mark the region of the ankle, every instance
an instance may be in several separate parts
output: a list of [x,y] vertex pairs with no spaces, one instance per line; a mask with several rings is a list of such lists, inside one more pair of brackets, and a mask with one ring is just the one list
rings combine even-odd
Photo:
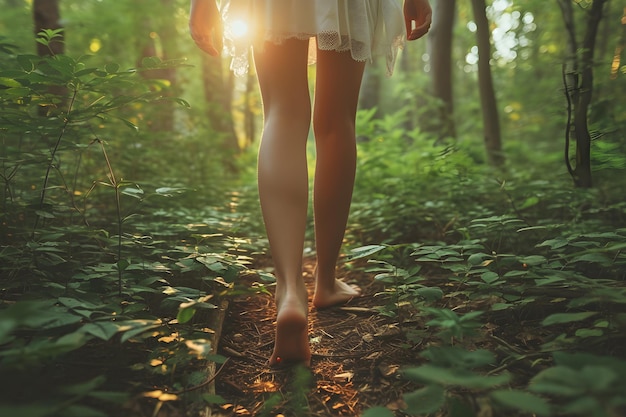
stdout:
[[306,305],[308,301],[308,293],[304,284],[304,282],[287,285],[277,285],[275,293],[275,298],[276,304],[279,308],[283,303],[295,303],[302,304]]
[[331,268],[320,268],[319,266],[315,269],[314,273],[316,288],[319,287],[323,288],[329,291],[332,291],[335,285],[336,277],[336,269],[334,266]]

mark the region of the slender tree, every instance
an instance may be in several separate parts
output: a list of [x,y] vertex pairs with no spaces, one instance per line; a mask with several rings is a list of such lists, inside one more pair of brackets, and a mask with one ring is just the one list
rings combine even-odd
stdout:
[[[226,148],[235,151],[239,148],[238,140],[235,131],[233,118],[231,113],[232,99],[233,80],[225,78],[222,59],[218,57],[212,57],[206,54],[202,54],[202,75],[204,95],[207,110],[206,114],[212,128],[217,132],[223,134],[226,139],[224,144]],[[231,76],[230,73],[225,76]]]
[[[59,5],[59,0],[34,0],[33,5],[33,15],[35,36],[44,29],[61,29]],[[37,43],[37,51],[38,55],[43,56],[62,54],[64,51],[64,43],[61,37],[54,40],[48,45]]]
[[[59,7],[59,0],[35,0],[33,3],[33,9],[34,32],[35,38],[43,30],[50,29],[55,30],[62,29]],[[63,31],[59,35],[46,45],[36,42],[36,48],[38,56],[52,56],[64,53],[65,48]],[[61,97],[65,97],[67,91],[64,85],[50,85],[47,90],[52,94]],[[42,106],[38,110],[39,116],[47,116],[49,108]]]
[[[588,125],[588,112],[592,100],[593,86],[593,60],[598,30],[606,0],[596,0],[586,9],[585,32],[582,43],[579,45],[573,7],[571,0],[557,0],[561,9],[567,37],[567,53],[563,67],[563,79],[568,108],[567,122],[565,136],[565,163],[576,187],[587,188],[592,187],[591,160],[591,137]],[[571,141],[575,142],[575,164],[573,167],[569,154]]]
[[[162,16],[172,16],[175,10],[175,3],[171,0],[160,0],[159,7],[166,13],[155,14],[139,22],[143,30],[139,34],[139,41],[143,42],[139,65],[144,58],[153,57],[158,57],[163,60],[168,60],[175,54],[176,48],[175,40],[176,34],[172,24]],[[170,131],[174,130],[174,103],[170,100],[162,100],[151,105],[156,114],[148,120],[148,126],[150,130],[155,132]],[[177,87],[176,78],[176,70],[173,66],[168,68],[159,68],[141,72],[142,76],[148,79],[164,80],[170,85],[168,87],[159,92],[165,97],[175,96]]]
[[484,138],[488,160],[490,164],[497,167],[501,167],[504,163],[504,156],[502,151],[500,125],[490,63],[491,57],[491,47],[489,23],[486,13],[486,7],[485,0],[472,0],[471,2],[475,21],[477,28],[476,32],[478,52],[479,56],[478,69],[479,86],[483,119]]
[[440,116],[442,129],[441,134],[442,137],[456,137],[456,130],[454,120],[453,104],[452,61],[453,30],[454,26],[456,7],[456,0],[446,0],[444,1],[436,1],[433,6],[433,22],[432,27],[429,33],[429,53],[430,57],[433,92],[433,96],[438,99],[442,104]]

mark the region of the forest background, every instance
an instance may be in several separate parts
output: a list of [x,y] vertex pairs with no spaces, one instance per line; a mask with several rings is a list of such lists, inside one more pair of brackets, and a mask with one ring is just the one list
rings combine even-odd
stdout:
[[[409,316],[429,317],[428,327],[441,338],[402,377],[417,381],[422,388],[405,396],[406,408],[395,413],[463,415],[458,389],[467,390],[497,407],[540,415],[624,415],[624,357],[626,249],[626,67],[622,62],[626,40],[626,7],[612,0],[530,0],[456,1],[433,0],[434,20],[428,39],[405,45],[391,79],[379,63],[367,65],[358,116],[359,162],[353,207],[346,239],[345,268],[367,268],[384,286],[388,302],[380,312],[410,326]],[[268,292],[272,285],[272,274],[256,267],[256,260],[268,251],[256,196],[255,161],[261,124],[261,103],[253,69],[241,77],[229,72],[229,57],[211,58],[198,51],[187,33],[188,3],[182,0],[138,1],[0,0],[0,172],[2,200],[0,235],[0,324],[1,416],[111,416],[139,392],[158,404],[170,401],[216,407],[227,400],[215,395],[192,397],[149,388],[168,385],[180,392],[206,378],[198,362],[225,362],[212,348],[210,330],[197,318],[218,308],[222,299],[249,292]],[[464,349],[463,343],[503,311],[511,321],[529,320],[541,329],[531,352]],[[449,309],[446,299],[461,296],[481,307]],[[531,361],[532,367],[523,377],[504,365]],[[120,361],[114,371],[98,365],[103,355]],[[405,329],[409,343],[424,335]],[[430,277],[446,275],[446,281],[433,283]],[[86,372],[76,372],[90,362],[96,364]]]

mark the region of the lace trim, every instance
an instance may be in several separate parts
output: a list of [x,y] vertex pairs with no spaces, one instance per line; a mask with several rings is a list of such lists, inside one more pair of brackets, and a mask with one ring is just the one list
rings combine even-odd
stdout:
[[[321,50],[330,51],[345,52],[350,51],[352,59],[361,62],[372,62],[375,54],[372,50],[366,43],[350,39],[348,36],[342,36],[334,32],[325,32],[317,34],[300,33],[296,34],[292,33],[267,33],[263,42],[255,42],[254,46],[258,51],[262,51],[263,45],[266,41],[279,45],[290,39],[309,40],[314,41],[309,46],[309,65],[316,63],[316,47]],[[248,59],[250,47],[253,45],[248,43],[239,45],[231,40],[227,39],[225,49],[232,58],[230,68],[236,76],[243,76],[248,72],[250,64]],[[397,36],[381,55],[385,56],[388,76],[392,74],[398,50],[402,48],[404,44],[404,40],[403,36]]]

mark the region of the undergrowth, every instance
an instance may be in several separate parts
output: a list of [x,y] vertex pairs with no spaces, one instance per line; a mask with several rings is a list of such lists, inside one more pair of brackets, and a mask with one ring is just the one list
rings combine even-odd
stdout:
[[[211,344],[214,331],[207,323],[208,312],[217,308],[231,293],[256,290],[240,287],[235,278],[248,272],[249,254],[256,246],[241,232],[247,220],[235,211],[239,197],[213,181],[220,168],[214,165],[208,178],[199,177],[190,160],[185,160],[184,141],[170,145],[181,149],[174,157],[149,143],[160,134],[144,129],[156,101],[173,100],[185,108],[184,100],[167,98],[165,82],[141,74],[157,69],[185,66],[183,62],[165,62],[147,57],[139,68],[122,69],[114,63],[101,67],[89,66],[89,57],[74,58],[64,55],[45,57],[18,53],[8,41],[0,38],[0,134],[1,213],[0,246],[0,369],[3,374],[0,392],[0,415],[17,417],[143,415],[132,407],[160,408],[169,401],[180,400],[181,407],[197,407],[219,401],[195,389],[206,385],[209,363],[224,363]],[[45,45],[60,35],[59,31],[45,30],[37,40]],[[189,174],[186,179],[168,180],[175,168]]]
[[[599,172],[604,182],[593,190],[576,190],[562,175],[551,173],[537,157],[534,174],[511,167],[508,172],[495,172],[475,162],[465,144],[433,145],[418,131],[405,134],[399,129],[384,128],[401,122],[377,124],[368,119],[369,141],[363,144],[351,235],[357,247],[350,253],[350,260],[369,259],[369,270],[387,288],[381,296],[388,302],[379,312],[397,319],[405,334],[408,350],[421,349],[419,363],[405,368],[402,377],[418,383],[423,387],[404,396],[406,415],[444,415],[454,417],[484,415],[591,416],[603,417],[623,415],[626,410],[626,388],[622,376],[626,368],[626,352],[623,347],[626,330],[626,205],[623,198],[623,171]],[[382,405],[368,410],[364,416],[391,416],[395,414]],[[602,153],[610,144],[595,144],[596,156],[603,161],[609,156]],[[437,342],[422,346],[427,335],[437,334]],[[623,154],[613,156],[621,162]]]

